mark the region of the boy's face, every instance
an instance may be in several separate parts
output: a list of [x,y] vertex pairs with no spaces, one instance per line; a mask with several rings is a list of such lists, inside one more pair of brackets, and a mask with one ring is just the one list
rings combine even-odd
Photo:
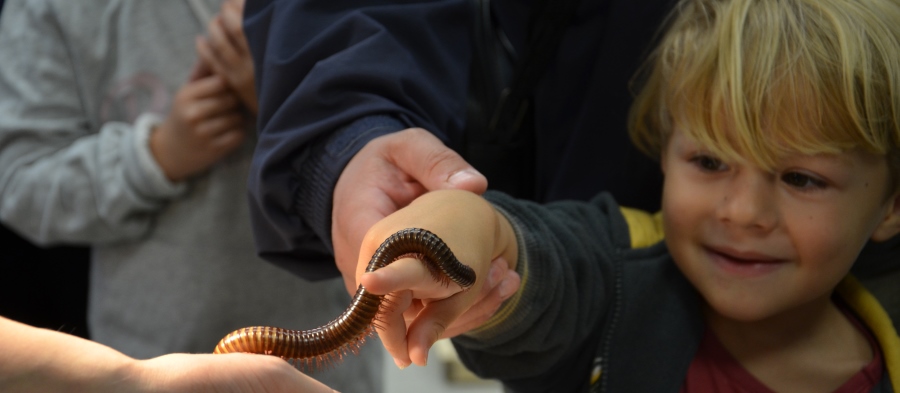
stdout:
[[781,161],[773,174],[746,162],[723,161],[677,129],[670,138],[662,158],[665,180],[663,196],[663,211],[667,244],[678,266],[717,313],[734,320],[757,321],[826,301],[838,283],[848,272],[865,243],[873,236],[884,237],[893,234],[889,217],[895,208],[895,196],[885,199],[889,175],[886,159],[859,153],[792,157]]

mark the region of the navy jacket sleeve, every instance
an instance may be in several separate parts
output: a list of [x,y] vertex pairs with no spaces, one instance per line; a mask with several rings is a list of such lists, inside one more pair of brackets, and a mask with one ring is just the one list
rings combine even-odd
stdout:
[[258,254],[310,280],[338,276],[331,254],[331,212],[333,188],[346,163],[369,141],[379,136],[411,127],[424,127],[446,142],[449,135],[462,133],[465,114],[465,99],[470,55],[468,23],[472,11],[469,0],[411,1],[349,0],[248,0],[245,7],[244,26],[254,59],[259,94],[258,143],[250,174],[249,186],[251,216]]

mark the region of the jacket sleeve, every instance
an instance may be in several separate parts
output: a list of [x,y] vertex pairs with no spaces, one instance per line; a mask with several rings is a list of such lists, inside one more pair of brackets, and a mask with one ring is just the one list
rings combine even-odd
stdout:
[[143,115],[135,124],[113,123],[93,126],[85,114],[82,94],[97,94],[79,90],[79,79],[68,53],[77,49],[66,46],[67,38],[51,6],[40,0],[10,0],[5,5],[0,23],[0,112],[0,217],[6,225],[38,244],[82,243],[101,244],[136,238],[147,232],[152,224],[153,213],[162,207],[167,200],[183,192],[184,186],[170,183],[152,158],[147,141],[151,128],[160,120],[152,115]]
[[411,127],[422,127],[434,133],[446,143],[449,135],[462,132],[469,60],[468,23],[471,10],[468,0],[417,0],[401,2],[377,0],[249,0],[245,8],[244,25],[255,63],[260,105],[258,120],[259,140],[250,173],[249,187],[251,216],[258,254],[265,259],[275,262],[309,279],[320,279],[339,275],[331,255],[331,217],[333,188],[347,162],[368,142],[377,137]]
[[498,310],[494,317],[478,329],[452,339],[462,361],[471,370],[482,377],[499,379],[516,392],[585,391],[593,363],[615,291],[617,250],[627,249],[629,242],[628,230],[617,205],[609,195],[602,194],[589,202],[558,202],[542,205],[512,198],[495,192],[488,192],[484,196],[509,219],[515,230],[519,247],[518,271],[523,280],[519,291]]

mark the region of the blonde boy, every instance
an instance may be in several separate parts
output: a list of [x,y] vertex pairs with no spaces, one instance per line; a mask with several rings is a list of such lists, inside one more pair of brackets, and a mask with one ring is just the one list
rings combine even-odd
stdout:
[[[361,267],[382,240],[403,227],[424,227],[443,238],[461,261],[473,267],[482,281],[490,260],[502,254],[523,277],[517,293],[486,325],[453,340],[465,364],[484,377],[498,378],[515,391],[597,391],[620,392],[731,391],[768,392],[896,391],[900,386],[900,340],[884,310],[848,273],[868,240],[884,241],[900,231],[900,3],[890,0],[689,0],[680,2],[659,45],[649,61],[631,116],[633,140],[659,159],[665,174],[662,215],[653,216],[618,206],[607,194],[586,203],[568,202],[539,205],[488,192],[484,198],[458,191],[431,192],[373,227],[361,252]],[[418,262],[406,258],[360,279],[372,293],[395,292],[396,307],[385,318],[381,339],[400,365],[425,363],[428,348],[454,319],[475,302],[476,291],[436,285]],[[410,307],[419,313],[407,323],[400,313]]]

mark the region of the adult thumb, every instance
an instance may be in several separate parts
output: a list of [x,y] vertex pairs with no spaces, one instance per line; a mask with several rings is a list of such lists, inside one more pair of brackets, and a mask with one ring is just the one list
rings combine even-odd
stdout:
[[391,159],[400,170],[412,177],[430,191],[442,189],[457,189],[470,191],[479,194],[483,193],[487,188],[488,182],[485,176],[479,172],[467,162],[457,153],[442,143],[439,139],[429,132],[420,128],[411,128],[396,133],[388,152]]

